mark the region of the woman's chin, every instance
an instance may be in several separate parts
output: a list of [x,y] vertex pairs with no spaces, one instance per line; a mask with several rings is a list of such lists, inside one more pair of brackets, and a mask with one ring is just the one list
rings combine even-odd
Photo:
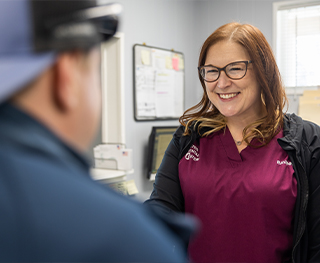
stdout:
[[227,118],[237,117],[238,116],[237,112],[231,111],[220,111],[221,114]]

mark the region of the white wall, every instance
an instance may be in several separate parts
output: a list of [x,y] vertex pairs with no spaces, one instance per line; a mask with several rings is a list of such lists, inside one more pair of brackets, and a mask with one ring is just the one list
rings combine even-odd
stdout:
[[[152,126],[178,125],[178,121],[158,121],[136,122],[133,115],[133,56],[132,49],[134,44],[146,43],[147,45],[176,50],[184,53],[185,59],[185,105],[186,109],[197,103],[202,95],[202,89],[197,78],[197,61],[201,45],[208,36],[219,26],[232,21],[244,23],[250,23],[258,27],[266,37],[270,44],[272,44],[272,3],[276,1],[253,0],[249,1],[240,0],[128,0],[116,1],[123,5],[124,10],[122,14],[119,31],[124,33],[124,39],[125,103],[125,113],[126,141],[127,147],[133,149],[133,161],[134,175],[128,175],[128,179],[134,179],[140,193],[136,197],[142,201],[148,198],[152,190],[152,183],[146,180],[146,155],[148,139]],[[109,3],[114,1],[100,0],[101,3]]]

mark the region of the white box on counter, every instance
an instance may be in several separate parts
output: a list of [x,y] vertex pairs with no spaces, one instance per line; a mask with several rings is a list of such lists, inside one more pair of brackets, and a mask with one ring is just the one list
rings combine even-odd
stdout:
[[126,149],[124,145],[122,144],[102,144],[95,147],[94,148],[95,167],[98,168],[106,169],[125,170],[131,170],[132,168],[132,149]]

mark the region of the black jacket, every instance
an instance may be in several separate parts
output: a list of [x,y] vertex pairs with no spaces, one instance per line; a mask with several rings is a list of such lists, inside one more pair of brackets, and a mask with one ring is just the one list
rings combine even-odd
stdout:
[[[284,117],[284,137],[277,140],[279,145],[286,151],[293,165],[297,181],[298,193],[295,208],[292,258],[292,262],[320,262],[320,127],[313,123],[303,120],[294,114],[286,114]],[[178,166],[181,158],[186,154],[193,143],[201,137],[191,128],[191,135],[187,136],[182,136],[185,127],[180,126],[175,133],[166,151],[165,155],[157,173],[152,194],[146,203],[153,206],[160,208],[167,213],[174,211],[179,212],[184,212],[184,200],[180,184]]]

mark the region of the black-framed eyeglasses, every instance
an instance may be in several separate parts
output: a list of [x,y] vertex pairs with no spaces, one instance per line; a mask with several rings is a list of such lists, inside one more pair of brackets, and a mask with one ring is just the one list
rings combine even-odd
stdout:
[[220,76],[221,71],[224,71],[229,78],[234,80],[238,80],[243,78],[246,74],[247,70],[247,65],[253,61],[237,61],[235,62],[230,63],[223,68],[219,68],[211,65],[206,65],[198,67],[199,72],[203,79],[207,82],[213,82],[217,80]]

